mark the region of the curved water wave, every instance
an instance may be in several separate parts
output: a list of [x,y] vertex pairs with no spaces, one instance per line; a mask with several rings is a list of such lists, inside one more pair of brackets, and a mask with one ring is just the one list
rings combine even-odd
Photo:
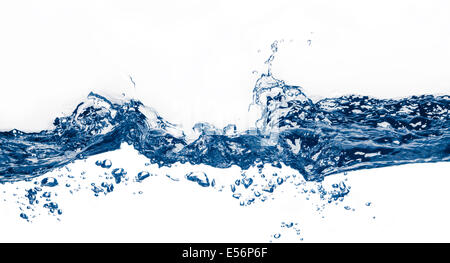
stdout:
[[275,79],[270,73],[261,75],[255,86],[253,103],[261,108],[262,114],[254,128],[237,134],[235,125],[229,125],[222,130],[205,123],[199,123],[193,127],[201,134],[196,140],[189,142],[180,128],[166,120],[137,100],[122,101],[114,103],[102,96],[92,93],[78,105],[71,115],[54,119],[54,129],[31,133],[14,130],[0,133],[0,182],[24,180],[38,176],[78,159],[83,159],[93,155],[118,149],[123,142],[128,143],[154,163],[164,167],[175,163],[207,164],[214,167],[225,168],[236,165],[245,170],[259,163],[268,163],[278,167],[281,162],[297,170],[308,180],[322,180],[324,176],[350,170],[371,168],[409,163],[449,161],[450,153],[450,96],[421,95],[396,100],[390,99],[380,99],[354,95],[323,99],[315,103],[305,95],[300,87],[286,85],[283,81]]

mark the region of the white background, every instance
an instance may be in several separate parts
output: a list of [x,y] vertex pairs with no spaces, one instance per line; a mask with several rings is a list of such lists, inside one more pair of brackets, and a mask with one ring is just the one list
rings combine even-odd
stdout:
[[[398,97],[425,93],[450,94],[450,3],[445,1],[199,1],[4,1],[0,1],[0,130],[18,129],[33,131],[49,128],[55,117],[69,112],[91,91],[114,96],[124,93],[136,97],[159,112],[163,117],[188,129],[197,121],[207,121],[220,127],[235,122],[241,130],[252,124],[247,112],[256,75],[252,71],[264,71],[264,62],[270,53],[270,44],[275,40],[283,40],[273,66],[274,75],[290,84],[301,85],[307,94],[314,98],[354,93],[383,97]],[[78,217],[68,211],[62,223],[47,223],[58,229],[44,235],[38,223],[29,225],[17,221],[15,212],[1,217],[10,227],[1,236],[2,240],[73,240],[220,241],[266,241],[267,234],[259,232],[265,224],[255,224],[258,213],[247,210],[234,211],[236,204],[217,202],[216,210],[182,210],[187,205],[175,201],[177,195],[171,194],[161,198],[169,204],[156,206],[154,211],[130,208],[126,217],[121,211],[127,207],[143,207],[124,197],[117,197],[98,206],[111,208],[87,210],[89,206],[80,206]],[[367,198],[384,200],[377,207],[377,218],[384,216],[385,223],[374,228],[365,220],[357,230],[344,228],[353,225],[338,213],[329,223],[315,223],[315,219],[308,225],[311,232],[306,241],[387,240],[448,240],[447,211],[445,189],[435,189],[443,186],[448,172],[448,163],[387,168],[356,173],[353,200],[360,203]],[[175,225],[166,215],[168,210],[193,214],[193,220],[208,216],[204,221],[224,229],[220,233],[190,230],[189,224],[183,225],[184,214]],[[158,224],[149,223],[142,227],[120,228],[112,233],[108,232],[113,225],[134,226],[138,215],[149,220],[158,220]],[[228,231],[242,225],[245,221],[255,229],[249,233]],[[194,192],[191,197],[200,202],[211,197]],[[256,211],[273,214],[273,203]],[[293,209],[287,205],[280,205],[280,217]],[[107,215],[111,213],[121,213],[120,224]],[[157,189],[163,193],[172,192],[171,183],[165,191],[161,184]],[[276,229],[279,225],[278,218],[268,217]],[[130,74],[136,83],[136,90],[131,86]],[[158,198],[147,194],[144,200]],[[149,225],[157,225],[158,232]],[[230,238],[226,233],[235,233]]]

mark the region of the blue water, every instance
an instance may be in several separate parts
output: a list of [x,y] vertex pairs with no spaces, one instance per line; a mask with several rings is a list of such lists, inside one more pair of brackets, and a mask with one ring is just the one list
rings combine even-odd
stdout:
[[[28,133],[17,130],[0,132],[0,183],[30,180],[66,165],[76,160],[86,159],[90,156],[119,149],[121,144],[126,143],[148,158],[150,163],[163,167],[179,163],[203,164],[219,168],[228,168],[235,165],[245,171],[255,166],[265,181],[259,190],[255,188],[254,177],[245,175],[230,187],[233,197],[240,200],[242,205],[249,205],[257,199],[265,202],[267,195],[291,178],[273,175],[269,181],[261,171],[265,165],[281,168],[282,164],[296,170],[308,181],[321,182],[325,176],[352,170],[375,168],[409,163],[442,162],[450,160],[450,96],[419,95],[398,99],[379,99],[366,96],[352,95],[324,99],[314,102],[303,92],[302,87],[287,85],[272,74],[271,65],[278,49],[276,41],[272,46],[273,53],[266,62],[268,66],[267,72],[260,75],[254,87],[252,105],[261,109],[261,116],[252,128],[239,133],[233,124],[218,128],[206,123],[198,123],[192,128],[201,134],[194,140],[188,139],[182,130],[139,101],[131,99],[116,103],[98,94],[90,93],[85,101],[80,102],[71,115],[55,118],[52,129]],[[26,190],[27,205],[35,205],[41,198],[46,202],[42,205],[52,213],[61,214],[61,210],[49,194],[43,193],[41,187],[48,188],[58,186],[58,178],[45,177],[38,185]],[[113,192],[115,186],[129,179],[124,168],[114,168],[109,172],[112,180],[98,185],[92,182],[91,189],[96,194]],[[342,181],[328,190],[319,185],[316,190],[304,190],[321,195],[330,202],[342,199],[350,190]],[[198,171],[185,174],[185,178],[203,187],[216,187],[216,180],[210,180],[207,174]],[[154,175],[145,170],[136,176],[136,182],[141,182]],[[107,170],[113,166],[110,160],[98,160],[95,164]],[[244,199],[238,189],[247,190],[250,186],[252,193]],[[28,220],[28,215],[21,212],[20,217]],[[180,180],[166,175],[174,181]]]
[[[189,143],[184,132],[135,99],[116,104],[97,94],[91,93],[86,100],[80,103],[71,115],[54,119],[54,129],[31,133],[16,130],[0,132],[0,182],[24,180],[41,175],[78,159],[84,159],[93,155],[118,149],[123,142],[128,143],[154,163],[165,166],[177,163],[204,164],[224,169],[236,165],[245,170],[259,164],[271,164],[276,167],[282,163],[297,170],[308,180],[322,181],[325,176],[346,171],[412,163],[450,161],[450,96],[421,95],[395,100],[387,100],[355,95],[323,99],[315,103],[305,95],[300,87],[287,85],[268,74],[263,74],[258,80],[254,89],[254,103],[262,108],[262,115],[253,129],[237,133],[232,125],[222,130],[200,122],[194,127],[202,133],[197,139]],[[120,170],[115,179],[120,182]],[[97,164],[106,167],[111,164]]]

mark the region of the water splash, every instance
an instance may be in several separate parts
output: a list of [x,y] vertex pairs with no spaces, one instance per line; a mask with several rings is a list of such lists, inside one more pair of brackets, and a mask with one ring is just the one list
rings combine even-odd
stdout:
[[[155,164],[166,166],[176,163],[206,164],[214,167],[227,168],[236,165],[245,170],[259,163],[277,165],[282,163],[297,170],[308,180],[322,181],[324,176],[351,170],[372,168],[409,163],[449,161],[450,152],[450,96],[420,95],[397,100],[386,100],[354,95],[324,99],[314,103],[303,93],[300,87],[289,86],[269,75],[263,74],[258,80],[254,90],[254,102],[262,108],[262,115],[256,124],[257,129],[237,133],[233,125],[222,130],[205,124],[197,124],[194,128],[200,132],[200,136],[189,144],[182,130],[167,121],[138,101],[132,100],[120,103],[114,103],[99,95],[91,93],[86,101],[79,104],[71,116],[55,118],[54,129],[31,133],[14,130],[0,133],[0,182],[18,181],[36,177],[78,159],[84,159],[89,156],[118,149],[122,143],[128,143]],[[97,164],[105,168],[110,167],[110,163],[106,160]]]
[[[244,206],[249,205],[259,200],[263,202],[279,188],[289,182],[305,194],[317,194],[328,203],[341,201],[350,191],[343,181],[327,190],[318,183],[314,189],[307,189],[302,181],[293,175],[268,174],[263,170],[269,166],[275,168],[289,167],[296,170],[306,181],[321,182],[325,176],[352,170],[365,169],[412,163],[450,161],[450,97],[446,95],[441,96],[425,95],[396,99],[379,99],[366,96],[353,95],[324,99],[314,102],[304,93],[301,87],[288,85],[274,76],[271,70],[272,63],[278,50],[278,41],[271,45],[272,53],[266,62],[268,70],[259,77],[253,90],[253,104],[261,109],[261,115],[254,128],[239,133],[233,123],[221,129],[206,123],[198,123],[193,128],[200,135],[194,140],[188,140],[182,129],[166,120],[154,110],[133,99],[114,102],[98,94],[92,93],[76,107],[71,115],[55,118],[53,129],[28,133],[17,130],[0,132],[0,183],[36,180],[37,177],[62,168],[76,160],[84,160],[91,156],[119,149],[122,144],[126,143],[148,158],[148,162],[159,167],[169,167],[175,164],[207,165],[218,168],[241,167],[242,177],[229,186],[232,196]],[[97,196],[112,192],[115,185],[128,181],[127,172],[119,166],[111,170],[113,163],[109,159],[99,160],[94,164],[104,169],[107,180],[91,184],[90,189]],[[34,187],[26,190],[25,196],[29,207],[35,205],[43,197],[44,207],[52,213],[63,213],[51,195],[39,197],[40,187],[70,187],[74,182],[58,183],[61,179],[46,177]],[[227,186],[218,184],[205,173],[198,171],[186,174],[185,178],[202,186],[223,190]],[[141,182],[154,175],[145,170],[134,176],[136,182]],[[20,217],[30,221],[30,215],[21,212]],[[175,181],[180,179],[165,175]]]

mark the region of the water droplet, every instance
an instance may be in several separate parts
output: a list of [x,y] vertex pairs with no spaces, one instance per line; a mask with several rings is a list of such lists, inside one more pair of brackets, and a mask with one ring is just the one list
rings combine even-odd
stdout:
[[21,212],[20,217],[26,220],[28,220],[28,216],[24,213],[22,213]]
[[203,187],[209,187],[210,185],[209,179],[206,174],[207,173],[201,172],[191,172],[187,174],[186,173],[185,178],[190,181],[195,182],[199,185]]
[[139,172],[136,179],[138,182],[142,182],[145,179],[151,176],[152,175],[148,172],[146,171],[143,171]]
[[44,178],[41,182],[41,186],[50,187],[54,187],[58,185],[58,181],[55,178],[51,177],[46,177],[48,178]]

